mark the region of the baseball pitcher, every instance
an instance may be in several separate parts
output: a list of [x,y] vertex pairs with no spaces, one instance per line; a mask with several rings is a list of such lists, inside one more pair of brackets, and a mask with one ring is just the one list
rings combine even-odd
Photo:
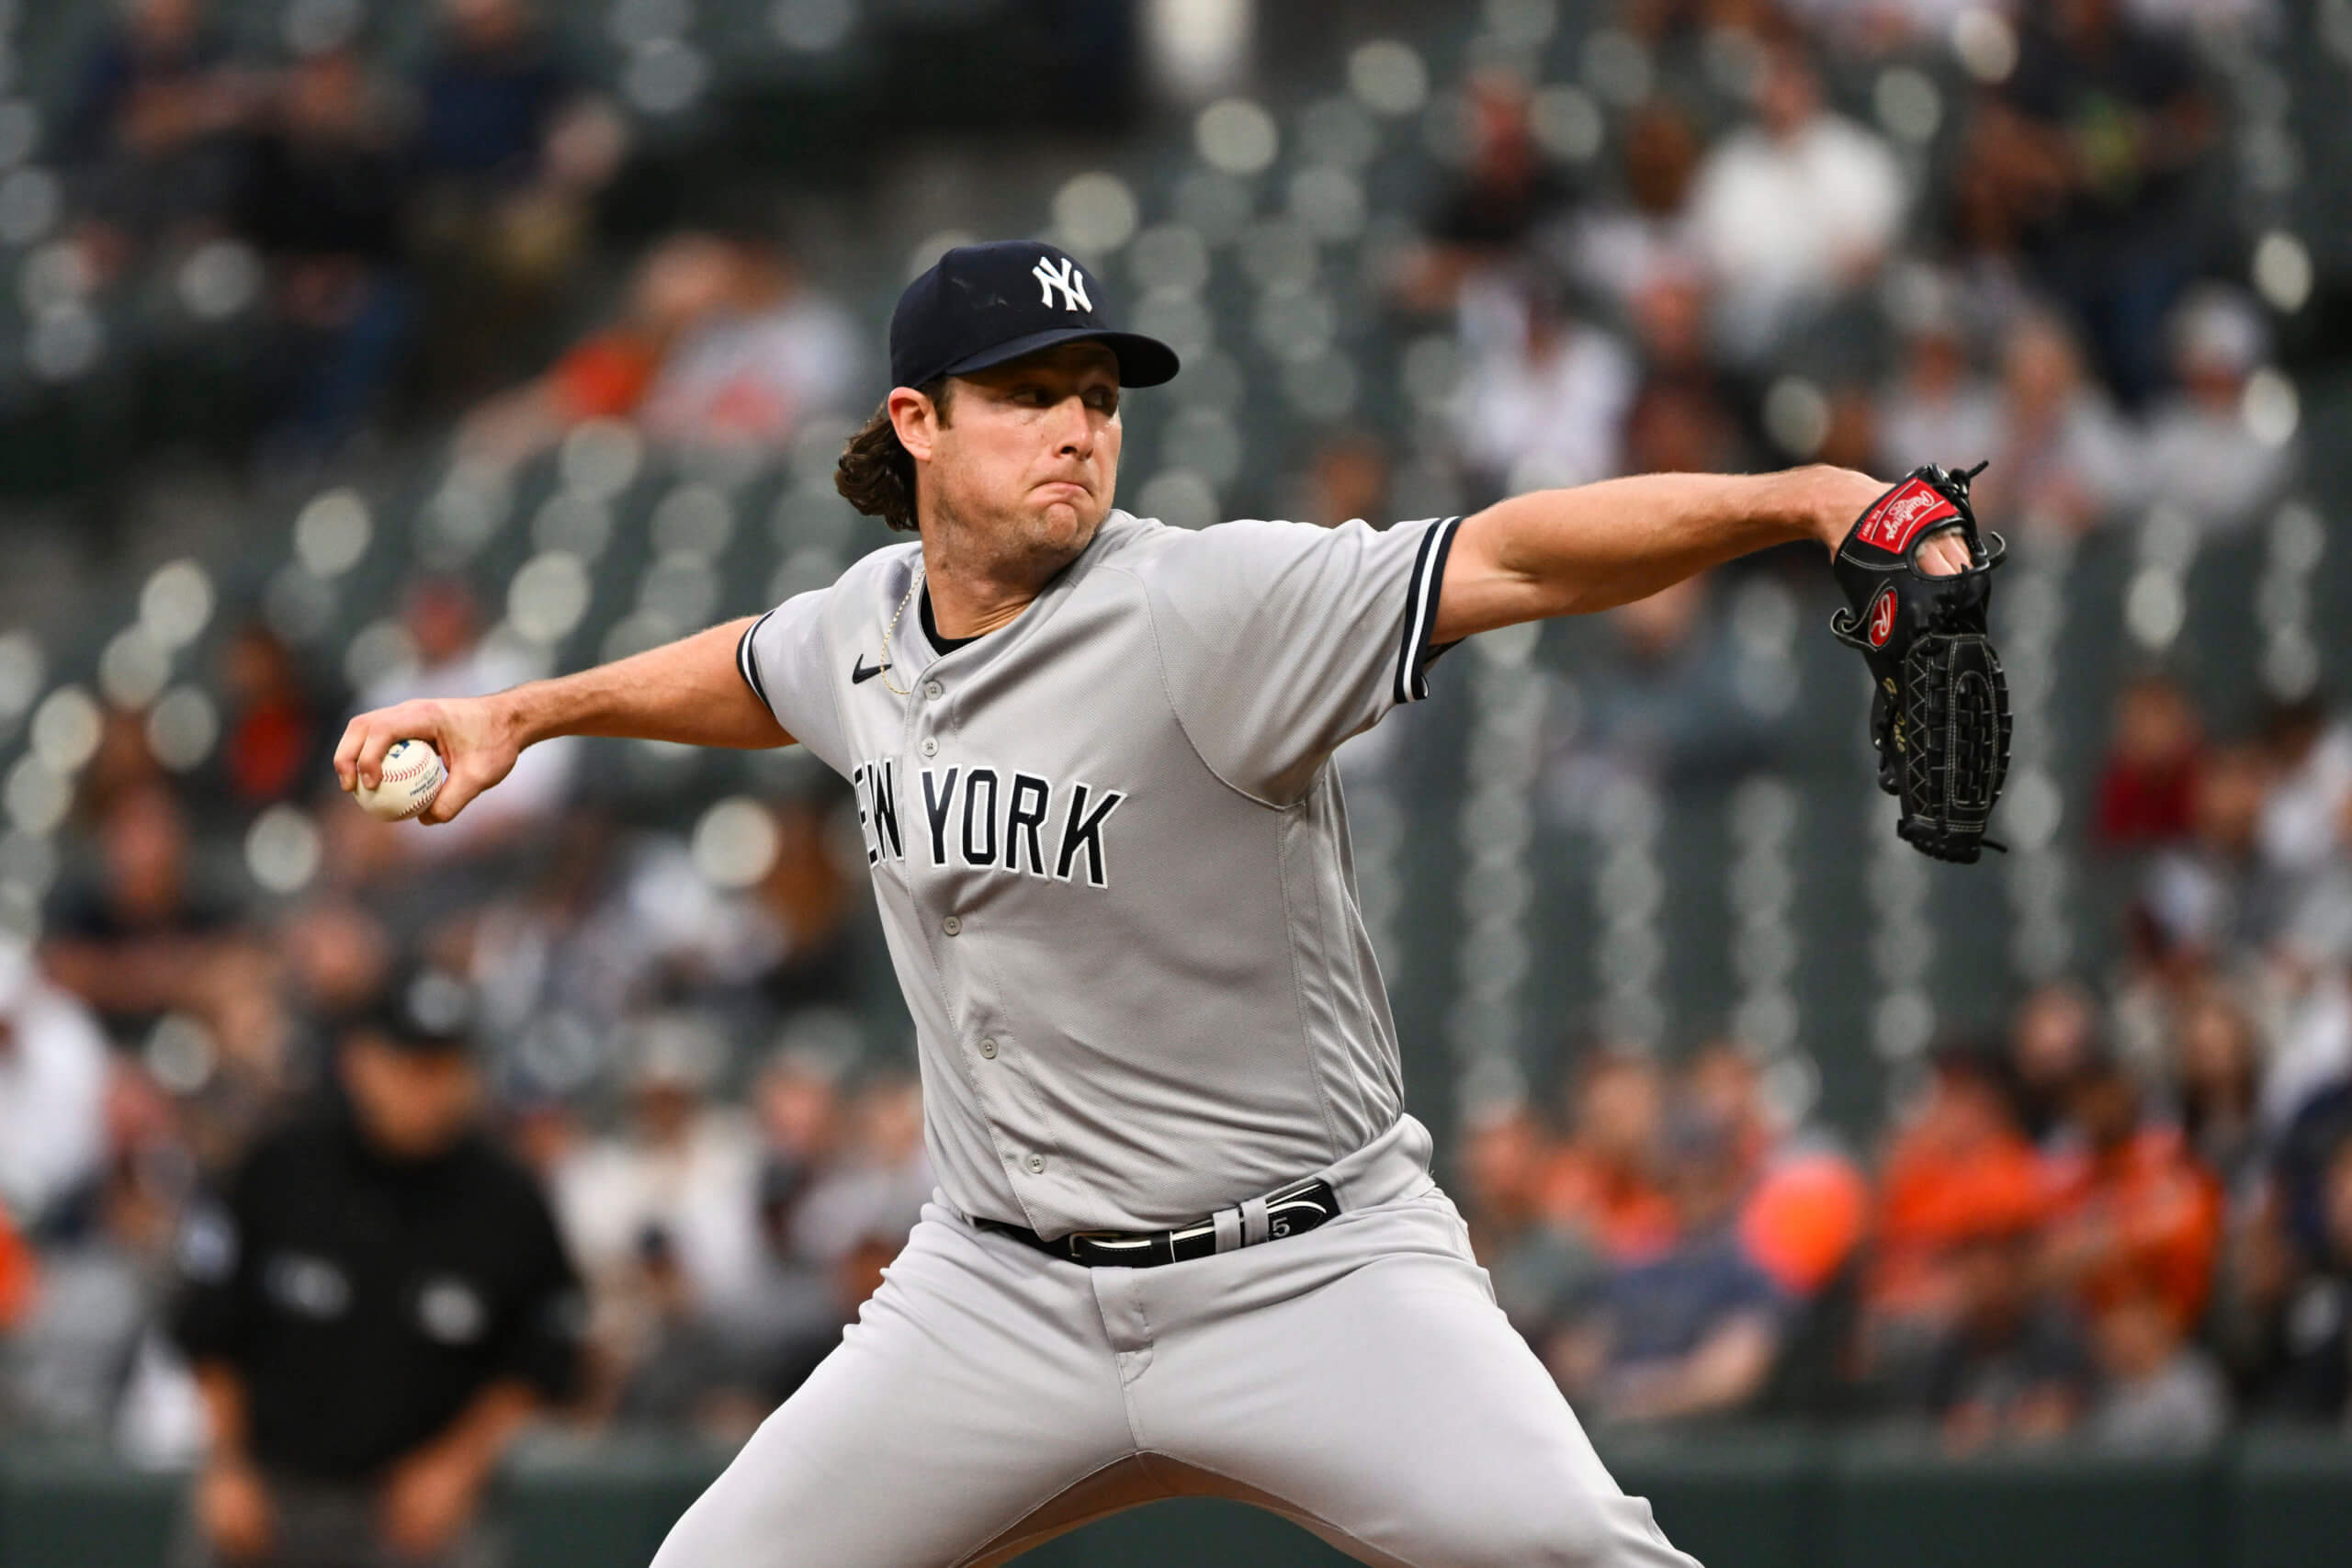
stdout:
[[1364,1562],[1426,1568],[1690,1564],[1606,1472],[1551,1378],[1498,1312],[1454,1206],[1430,1176],[1430,1134],[1402,1107],[1396,1036],[1357,904],[1334,748],[1427,692],[1431,660],[1479,631],[1629,603],[1744,551],[1816,539],[1872,594],[1838,620],[1883,677],[1878,742],[1890,758],[1939,746],[1937,767],[1888,766],[1917,835],[1973,859],[1996,734],[1980,686],[1999,672],[1980,634],[1989,549],[1942,470],[1896,487],[1834,468],[1756,476],[1653,475],[1510,498],[1472,516],[1333,528],[1250,520],[1190,532],[1114,509],[1124,393],[1178,373],[1167,345],[1108,325],[1100,281],[1054,247],[1016,241],[956,248],[904,291],[889,330],[893,390],[842,457],[837,484],[858,508],[916,537],[858,560],[831,586],[635,658],[476,700],[409,702],[355,718],[335,755],[345,788],[370,784],[396,740],[429,739],[449,771],[424,821],[449,822],[534,743],[562,735],[639,737],[735,748],[806,745],[852,784],[882,922],[918,1033],[934,1200],[842,1344],[673,1529],[657,1568],[936,1568],[999,1562],[1086,1520],[1151,1498],[1213,1494],[1274,1509]]

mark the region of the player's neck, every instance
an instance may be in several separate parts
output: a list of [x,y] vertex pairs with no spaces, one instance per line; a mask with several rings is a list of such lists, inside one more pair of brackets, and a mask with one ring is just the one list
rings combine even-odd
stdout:
[[967,529],[926,519],[922,530],[925,581],[934,624],[941,637],[958,642],[991,632],[1013,621],[1077,553],[989,550]]

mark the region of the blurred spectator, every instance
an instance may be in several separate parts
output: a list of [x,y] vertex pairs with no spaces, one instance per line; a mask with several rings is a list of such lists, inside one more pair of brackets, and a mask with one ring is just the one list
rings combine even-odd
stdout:
[[2181,1326],[2164,1302],[2143,1293],[2120,1298],[2098,1314],[2093,1325],[2093,1343],[2103,1381],[2084,1424],[2084,1436],[2096,1447],[2111,1451],[2135,1453],[2196,1450],[2212,1442],[2225,1429],[2230,1412],[2228,1387],[2206,1353],[2187,1342]]
[[786,1398],[837,1341],[841,1326],[857,1303],[842,1300],[836,1275],[807,1254],[803,1246],[802,1210],[807,1200],[842,1158],[851,1136],[840,1086],[856,1040],[854,1022],[846,1015],[811,1009],[792,1021],[753,1085],[752,1107],[763,1134],[766,1158],[759,1179],[758,1218],[762,1242],[759,1285],[728,1317],[728,1331],[745,1346],[772,1404]]
[[1783,1301],[1770,1280],[1741,1247],[1736,1221],[1744,1179],[1743,1163],[1733,1129],[1686,1111],[1675,1118],[1666,1165],[1678,1238],[1663,1255],[1616,1268],[1590,1320],[1569,1333],[1555,1363],[1571,1397],[1602,1420],[1655,1421],[1726,1414],[1748,1404],[1763,1388],[1781,1340]]
[[1993,1221],[1988,1214],[1983,1225],[1956,1236],[1950,1260],[1954,1289],[1951,1325],[1937,1348],[1927,1383],[1927,1408],[1938,1421],[1947,1448],[1962,1454],[1993,1445],[2051,1440],[2074,1427],[2091,1394],[2093,1369],[2078,1322],[2066,1305],[2035,1290],[2036,1237],[2028,1226]]
[[[760,1247],[756,1210],[761,1152],[753,1128],[740,1109],[714,1101],[727,1056],[727,1043],[707,1020],[686,1012],[642,1018],[633,1028],[628,1073],[628,1120],[625,1131],[580,1148],[555,1172],[554,1198],[571,1247],[593,1287],[597,1340],[629,1365],[639,1359],[662,1325],[664,1270],[674,1258],[680,1290],[704,1313],[726,1311],[748,1300],[755,1287]],[[648,1253],[648,1233],[660,1233],[659,1257]]]
[[2250,1202],[2258,1189],[2264,1146],[2256,1100],[2261,1076],[2260,1042],[2246,1013],[2219,985],[2200,988],[2177,1009],[2168,1074],[2177,1099],[2181,1134],[2188,1155],[2219,1182],[2225,1199],[2233,1207]]
[[2175,392],[2160,400],[2151,412],[2141,477],[2153,502],[2184,510],[2209,532],[2243,529],[2293,478],[2297,458],[2292,446],[2266,440],[2248,424],[2245,400],[2248,378],[2267,361],[2267,328],[2256,304],[2233,288],[2208,284],[2192,290],[2174,311],[2168,325]]
[[236,627],[221,653],[220,679],[225,689],[224,732],[218,762],[232,800],[245,811],[312,794],[324,776],[334,737],[325,734],[319,703],[292,652],[262,621],[250,620]]
[[56,982],[88,1002],[117,1043],[138,1042],[164,1012],[198,1004],[235,932],[235,910],[209,893],[198,875],[189,823],[171,788],[158,782],[129,790],[113,800],[97,828],[98,863],[96,880],[64,887],[52,908],[40,957]]
[[2342,948],[2352,922],[2352,727],[2330,716],[2323,699],[2314,695],[2276,705],[2264,719],[2264,741],[2273,772],[2257,830],[2264,874],[2276,889],[2288,930],[2301,931],[2311,948]]
[[1296,486],[1296,498],[1282,509],[1284,515],[1330,527],[1355,519],[1372,520],[1389,516],[1389,458],[1386,446],[1377,436],[1364,431],[1340,431],[1319,442]]
[[1790,1132],[1766,1105],[1756,1064],[1738,1043],[1726,1041],[1706,1046],[1693,1055],[1682,1071],[1679,1098],[1690,1114],[1724,1129],[1739,1168],[1740,1203],[1738,1225],[1741,1247],[1787,1298],[1803,1303],[1834,1282],[1853,1258],[1869,1220],[1871,1195],[1866,1177],[1832,1141],[1812,1131]]
[[765,1168],[761,1186],[763,1224],[773,1235],[788,1235],[797,1223],[798,1204],[841,1156],[847,1135],[841,1082],[851,1065],[856,1026],[849,1015],[812,1010],[797,1016],[784,1029],[774,1052],[752,1081],[752,1106],[764,1148]]
[[1896,376],[1881,394],[1876,411],[1879,468],[1888,474],[1902,474],[1922,462],[1973,461],[1995,452],[2001,419],[1998,393],[1976,361],[1953,282],[1920,266],[1902,275],[1912,286],[1903,290],[1903,332]]
[[[386,674],[358,696],[357,706],[363,712],[415,698],[478,696],[507,689],[540,673],[528,656],[514,646],[487,639],[481,635],[480,606],[469,586],[460,578],[424,576],[409,585],[402,607],[402,624],[414,650],[414,664]],[[401,840],[411,852],[442,858],[485,850],[513,837],[533,821],[548,815],[568,791],[579,741],[565,739],[535,745],[525,750],[507,777],[453,822]]]
[[1541,1199],[1548,1220],[1619,1266],[1660,1256],[1673,1242],[1677,1230],[1673,1204],[1660,1186],[1661,1139],[1666,1104],[1665,1078],[1655,1062],[1633,1053],[1603,1050],[1589,1056],[1576,1068],[1569,1088],[1569,1138],[1547,1161]]
[[1431,243],[1412,255],[1398,286],[1408,305],[1424,310],[1442,310],[1454,303],[1458,290],[1492,268],[1517,265],[1517,250],[1540,222],[1551,217],[1569,195],[1555,166],[1541,154],[1529,121],[1529,88],[1524,79],[1514,73],[1488,70],[1468,83],[1469,149],[1461,173],[1442,193],[1424,228]]
[[542,376],[482,405],[469,415],[460,438],[472,447],[510,461],[553,444],[579,423],[597,418],[640,418],[663,439],[692,444],[768,444],[785,439],[805,415],[838,408],[859,363],[854,340],[839,308],[820,296],[798,289],[780,254],[717,234],[689,230],[662,239],[639,262],[620,317],[577,343]]
[[2103,373],[2128,404],[2137,406],[2161,381],[2164,316],[2195,268],[2202,244],[2189,175],[2212,138],[2212,108],[2185,40],[2146,29],[2116,0],[2056,0],[2019,10],[2018,61],[1995,104],[1981,114],[1974,151],[2017,218],[2035,270],[2085,322]]
[[1882,1166],[1876,1269],[1871,1292],[1873,1312],[1897,1341],[1921,1325],[1935,1325],[1960,1312],[1967,1289],[1987,1281],[1966,1278],[1962,1247],[1981,1237],[2029,1235],[2046,1208],[2041,1163],[2016,1125],[1996,1058],[1968,1043],[1954,1043],[1937,1051],[1926,1093],[1898,1126]]
[[2061,980],[2038,987],[2027,996],[2012,1018],[2008,1040],[2008,1069],[2019,1127],[2035,1145],[2047,1145],[2067,1117],[2076,1085],[2092,1064],[2098,1043],[2098,1019],[2095,1000],[2078,982]]
[[723,1440],[743,1440],[773,1407],[746,1357],[705,1311],[666,1232],[659,1224],[647,1225],[637,1244],[638,1281],[634,1292],[642,1301],[649,1321],[643,1347],[632,1359],[620,1388],[615,1415],[623,1424],[697,1431]]
[[2195,1162],[2177,1129],[2143,1118],[2143,1091],[2123,1065],[2109,1058],[2092,1065],[2075,1082],[2071,1118],[2080,1145],[2052,1159],[2052,1191],[2047,1262],[2055,1283],[2072,1292],[2094,1317],[2125,1300],[2146,1295],[2158,1303],[2179,1332],[2189,1332],[2201,1319],[2213,1270],[2221,1218],[2220,1196],[2212,1177]]
[[1623,472],[1726,472],[1747,466],[1733,409],[1735,392],[1710,355],[1708,336],[1709,290],[1703,272],[1692,264],[1665,265],[1654,272],[1632,301],[1632,319],[1638,336],[1644,376],[1625,420]]
[[863,367],[860,334],[845,310],[808,281],[781,244],[736,239],[725,241],[729,276],[723,298],[707,319],[689,327],[665,353],[646,396],[641,421],[649,434],[672,446],[732,447],[765,453],[779,449],[813,418],[841,412]]
[[273,445],[282,457],[314,459],[329,456],[375,412],[401,363],[415,308],[402,262],[400,223],[409,169],[401,126],[386,86],[372,78],[355,43],[347,42],[300,57],[289,67],[261,117],[243,206],[243,226],[268,262],[275,328],[266,369]]
[[108,1070],[107,1043],[96,1020],[74,996],[42,978],[22,940],[0,934],[0,1211],[32,1231],[82,1193],[96,1175],[105,1149],[103,1099]]
[[1474,1248],[1489,1275],[1498,1305],[1520,1334],[1541,1351],[1592,1302],[1606,1275],[1593,1246],[1581,1235],[1547,1224],[1542,1207],[1546,1144],[1543,1130],[1526,1106],[1515,1102],[1487,1108],[1473,1116],[1464,1132],[1460,1160]]
[[1454,411],[1455,433],[1465,460],[1489,492],[1508,494],[1611,478],[1621,469],[1623,423],[1637,383],[1634,363],[1610,333],[1573,317],[1555,284],[1544,279],[1521,290],[1490,276],[1464,288],[1460,313],[1467,363]]
[[299,1048],[300,1059],[290,1065],[304,1082],[322,1077],[334,1042],[348,1023],[378,1002],[392,974],[395,943],[381,919],[358,902],[329,897],[313,899],[288,911],[276,931],[276,953],[282,967],[280,989],[294,1028],[308,1036]]
[[809,1190],[798,1212],[794,1245],[799,1256],[836,1269],[846,1307],[854,1311],[878,1281],[878,1269],[896,1254],[929,1199],[933,1180],[924,1148],[921,1089],[916,1077],[880,1068],[860,1085],[850,1110],[850,1134],[842,1159]]
[[2294,1261],[2281,1294],[2277,1359],[2264,1389],[2264,1403],[2280,1415],[2340,1424],[2352,1416],[2352,1090],[2342,1089],[2309,1109],[2289,1139],[2279,1174],[2289,1189],[2289,1249]]
[[1550,791],[1565,814],[1576,818],[1589,811],[1607,778],[1629,775],[1668,785],[1732,779],[1769,760],[1785,738],[1777,709],[1759,700],[1759,687],[1745,673],[1749,659],[1723,616],[1711,615],[1712,579],[1702,574],[1607,613],[1617,659],[1592,667],[1592,680],[1582,682],[1551,769]]
[[1904,174],[1891,148],[1875,133],[1826,109],[1816,73],[1799,47],[1784,43],[1768,48],[1756,94],[1756,122],[1716,141],[1701,164],[1690,200],[1692,235],[1716,286],[1718,337],[1727,355],[1745,365],[1758,361],[1836,298],[1868,279],[1896,237],[1906,199]]
[[582,256],[595,195],[619,167],[627,137],[617,114],[581,87],[550,51],[524,0],[442,0],[442,29],[417,86],[422,107],[418,136],[422,194],[414,236],[430,280],[432,381],[444,393],[470,397],[514,373],[515,360],[542,353],[566,281]]
[[255,77],[232,64],[224,40],[207,22],[203,0],[130,0],[83,66],[63,133],[66,154],[76,169],[81,205],[90,217],[85,245],[98,278],[112,278],[152,246],[166,242],[185,243],[222,223],[232,211],[244,173],[238,135],[258,95]]
[[2109,747],[2097,785],[2096,825],[2098,837],[2108,847],[2127,850],[2164,845],[2188,837],[2192,825],[2192,806],[2203,743],[2199,719],[2188,697],[2177,682],[2163,673],[2148,673],[2130,681],[2118,694]]
[[2128,434],[2102,392],[2087,379],[2072,336],[2061,321],[2045,314],[2027,313],[2012,322],[2002,348],[2002,421],[1994,434],[1989,468],[1973,491],[1982,515],[2014,517],[2019,528],[2041,526],[2078,533],[2101,522],[2135,491],[2134,454]]
[[2188,842],[2159,855],[2149,867],[2142,896],[2161,953],[2178,965],[2191,967],[2255,944],[2266,930],[2269,915],[2255,875],[2254,854],[2267,780],[2267,760],[2253,747],[2237,745],[2210,751],[2196,773],[2190,797],[2192,836]]
[[175,1335],[195,1363],[209,1417],[210,1448],[196,1487],[196,1518],[215,1561],[319,1566],[375,1559],[445,1564],[461,1557],[485,1485],[513,1435],[545,1400],[567,1395],[574,1378],[579,1313],[574,1279],[547,1203],[526,1173],[475,1130],[481,1083],[469,1052],[466,989],[450,976],[426,970],[391,987],[384,1011],[346,1036],[338,1053],[338,1099],[257,1144],[226,1186],[224,1201],[195,1212],[177,1248],[186,1284],[175,1314]]
[[772,1010],[781,1013],[817,1004],[842,1004],[854,998],[856,931],[852,917],[862,907],[863,883],[854,865],[843,865],[826,802],[804,795],[780,802],[773,811],[778,829],[777,852],[768,872],[750,892],[751,929],[743,932],[743,966],[757,974],[759,990]]
[[41,1257],[39,1295],[17,1338],[0,1358],[0,1410],[11,1407],[20,1429],[52,1438],[114,1446],[138,1460],[176,1464],[194,1459],[200,1436],[201,1414],[185,1367],[162,1343],[156,1325],[167,1300],[175,1185],[140,1158],[119,1157],[111,1162],[89,1205],[89,1222],[68,1239],[51,1242]]
[[1579,214],[1567,237],[1572,275],[1627,316],[1634,312],[1639,300],[1660,278],[1695,269],[1700,264],[1690,231],[1688,204],[1702,145],[1688,118],[1669,107],[1656,101],[1634,112],[1623,131],[1623,203],[1589,206]]

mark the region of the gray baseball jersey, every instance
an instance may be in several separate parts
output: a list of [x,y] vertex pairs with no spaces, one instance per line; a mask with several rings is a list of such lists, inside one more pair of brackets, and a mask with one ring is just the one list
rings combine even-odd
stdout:
[[1024,1224],[1051,1237],[1077,1229],[1153,1230],[1184,1224],[1386,1140],[1427,1167],[1428,1135],[1402,1109],[1397,1046],[1382,981],[1360,917],[1333,749],[1396,706],[1425,696],[1430,628],[1455,518],[1372,528],[1246,521],[1191,532],[1113,511],[1086,551],[1007,626],[945,651],[932,645],[907,599],[921,556],[915,543],[865,556],[831,587],[791,599],[750,627],[738,649],[741,671],[786,729],[853,784],[882,922],[918,1033],[930,1153],[946,1200],[967,1215]]
[[[1114,512],[1086,552],[1008,626],[953,649],[933,646],[908,602],[918,548],[884,549],[754,624],[738,648],[741,671],[787,729],[854,784],[886,931],[918,1030],[937,1196],[839,1347],[673,1528],[654,1568],[988,1568],[1091,1517],[1157,1496],[1216,1495],[1273,1509],[1382,1568],[1697,1568],[1610,1479],[1551,1378],[1498,1308],[1458,1213],[1430,1175],[1428,1134],[1401,1109],[1396,1040],[1357,908],[1333,748],[1424,691],[1435,602],[1456,519],[1334,530],[1250,521],[1190,533]],[[1001,1219],[1040,1230],[1170,1228],[1220,1210],[1217,1253],[1161,1268],[1077,1267],[972,1223]],[[1252,1235],[1249,1200],[1309,1173],[1329,1181],[1342,1212],[1302,1235]]]

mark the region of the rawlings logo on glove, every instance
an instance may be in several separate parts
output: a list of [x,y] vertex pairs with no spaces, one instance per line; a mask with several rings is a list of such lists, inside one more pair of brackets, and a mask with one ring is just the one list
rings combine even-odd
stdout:
[[[1984,847],[2002,848],[1984,838],[1989,818],[2005,781],[2011,735],[2006,680],[1987,631],[1991,571],[2005,559],[2006,545],[1997,533],[1980,536],[1967,491],[1981,466],[1959,474],[1925,465],[1867,507],[1837,551],[1833,569],[1849,604],[1832,618],[1833,634],[1863,655],[1875,682],[1871,722],[1882,788],[1901,801],[1897,835],[1928,855],[1962,863],[1974,863]],[[1956,573],[1931,576],[1918,569],[1918,551],[1925,539],[1947,527],[1958,530],[1967,545],[1971,565]]]

